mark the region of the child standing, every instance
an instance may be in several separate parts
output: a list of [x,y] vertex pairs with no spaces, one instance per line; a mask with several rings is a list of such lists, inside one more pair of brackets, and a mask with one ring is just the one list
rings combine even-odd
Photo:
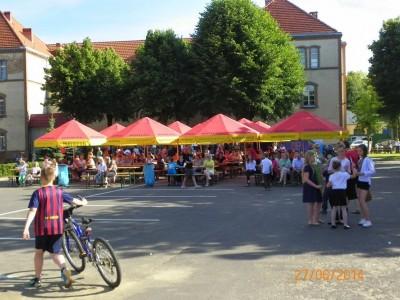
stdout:
[[19,162],[18,168],[19,174],[19,183],[21,186],[25,186],[26,179],[28,168],[28,166],[26,162],[21,158]]
[[329,176],[329,181],[326,187],[332,188],[330,195],[330,200],[332,208],[331,213],[331,228],[336,230],[336,215],[337,211],[341,211],[344,225],[344,229],[350,229],[350,226],[348,225],[347,202],[347,196],[346,192],[347,188],[347,182],[351,177],[349,173],[341,170],[341,162],[335,159],[332,163],[332,168],[334,173]]
[[42,186],[32,194],[29,204],[29,208],[23,233],[23,239],[27,240],[30,239],[29,227],[34,220],[35,240],[35,253],[34,257],[35,277],[28,283],[32,287],[41,287],[41,276],[43,265],[43,260],[44,252],[48,251],[51,255],[54,262],[61,269],[61,277],[66,287],[70,287],[72,283],[71,271],[66,268],[64,256],[61,254],[62,240],[62,236],[64,228],[63,207],[63,202],[78,205],[87,205],[86,199],[81,200],[73,198],[68,194],[64,193],[62,189],[56,187],[52,184],[55,178],[55,167],[50,164],[41,170],[41,178]]

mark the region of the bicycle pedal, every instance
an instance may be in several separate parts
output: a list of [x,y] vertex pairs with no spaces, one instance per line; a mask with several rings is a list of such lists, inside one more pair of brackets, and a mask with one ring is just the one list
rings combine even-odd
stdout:
[[87,253],[80,253],[79,257],[80,255],[80,259],[81,258],[87,257]]

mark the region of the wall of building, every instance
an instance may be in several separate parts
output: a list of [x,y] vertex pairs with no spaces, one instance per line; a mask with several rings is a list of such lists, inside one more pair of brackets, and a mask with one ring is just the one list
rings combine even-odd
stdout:
[[0,81],[0,93],[5,94],[6,96],[6,116],[0,118],[0,128],[7,132],[7,151],[3,152],[0,152],[0,161],[11,159],[16,155],[16,153],[24,152],[26,148],[26,132],[25,101],[24,70],[25,66],[24,57],[24,53],[20,51],[13,53],[7,53],[4,51],[0,51],[0,60],[4,59],[7,60],[7,65],[8,77],[6,81]]
[[44,113],[44,109],[43,105],[46,97],[46,92],[42,90],[42,87],[45,82],[44,78],[45,78],[44,68],[48,68],[48,58],[39,54],[37,54],[28,50],[26,58],[27,60],[27,98],[28,114],[39,114]]
[[306,69],[305,72],[306,81],[314,83],[318,85],[317,96],[318,105],[314,108],[303,108],[337,124],[340,125],[341,121],[340,107],[341,91],[340,86],[342,78],[341,77],[340,70],[341,56],[339,47],[341,42],[339,38],[319,39],[310,38],[308,39],[295,40],[294,43],[296,47],[309,47],[316,46],[320,47],[320,68],[316,69]]

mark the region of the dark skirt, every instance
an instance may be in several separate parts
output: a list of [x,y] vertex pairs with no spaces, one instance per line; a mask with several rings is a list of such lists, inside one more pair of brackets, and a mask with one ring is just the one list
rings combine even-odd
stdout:
[[346,196],[347,198],[346,191],[347,190],[342,189],[332,189],[330,192],[329,199],[331,206],[345,206],[347,205]]
[[306,184],[303,184],[303,203],[318,203],[322,202],[322,194],[320,189],[316,189],[308,184],[304,183]]
[[347,191],[346,189],[347,198],[348,200],[352,200],[357,199],[357,195],[356,188],[357,179],[353,178],[355,179],[349,179],[347,182]]

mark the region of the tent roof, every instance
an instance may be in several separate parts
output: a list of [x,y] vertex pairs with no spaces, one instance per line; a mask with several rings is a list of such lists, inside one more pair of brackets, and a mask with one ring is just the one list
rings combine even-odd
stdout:
[[309,112],[305,111],[300,111],[295,113],[289,117],[279,122],[270,128],[269,131],[270,133],[293,132],[321,132],[344,131],[343,128],[331,122],[313,114]]
[[118,123],[116,123],[106,128],[99,132],[108,137],[114,136],[113,135],[122,130],[126,128],[126,127]]
[[209,119],[195,126],[190,130],[182,136],[201,135],[223,135],[246,134],[258,134],[257,131],[245,125],[226,116],[222,114],[218,114]]
[[167,126],[172,129],[181,134],[183,134],[190,130],[192,128],[179,121],[176,121],[172,123]]
[[144,137],[167,136],[179,136],[178,132],[148,117],[143,118],[138,120],[130,125],[124,129],[118,132],[111,137]]
[[242,118],[239,122],[253,129],[262,134],[265,134],[269,132],[269,127],[268,125],[264,123],[259,121],[257,121],[261,123],[262,124],[258,124],[257,122],[254,122],[245,118]]
[[56,128],[50,132],[38,138],[35,142],[35,147],[56,147],[81,146],[100,145],[106,141],[106,136],[90,128],[75,120],[71,120]]

